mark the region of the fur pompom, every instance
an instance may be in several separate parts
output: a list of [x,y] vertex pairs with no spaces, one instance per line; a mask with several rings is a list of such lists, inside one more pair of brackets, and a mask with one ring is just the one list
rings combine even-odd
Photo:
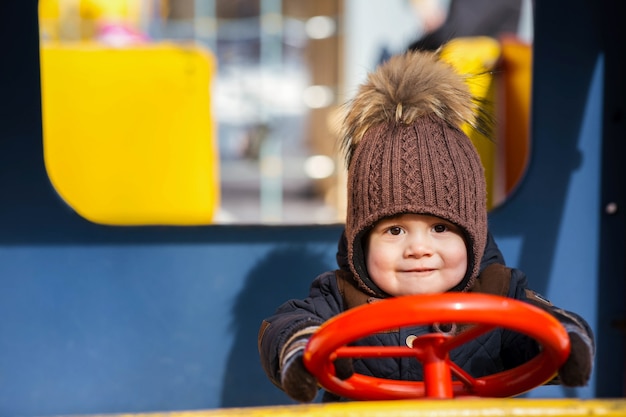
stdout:
[[441,60],[436,52],[424,51],[410,51],[404,54],[395,56],[379,66],[375,71],[369,74],[366,82],[361,85],[355,97],[346,104],[346,112],[340,131],[340,144],[349,165],[354,150],[365,133],[373,126],[384,123],[392,123],[413,124],[418,118],[432,113],[452,126],[460,128],[465,122],[474,127],[476,106],[465,80],[449,64]]

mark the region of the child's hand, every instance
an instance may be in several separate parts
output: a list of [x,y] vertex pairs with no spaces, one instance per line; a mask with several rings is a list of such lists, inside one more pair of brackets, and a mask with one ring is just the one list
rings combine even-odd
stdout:
[[304,365],[303,358],[304,351],[310,337],[320,326],[316,323],[307,323],[308,325],[296,331],[285,343],[281,351],[280,358],[280,377],[282,389],[293,399],[300,402],[310,402],[314,400],[318,391],[318,386],[317,379],[308,371]]
[[[316,379],[305,367],[303,361],[303,349],[290,357],[282,367],[281,378],[281,384],[285,392],[293,399],[300,402],[310,402],[314,400],[317,394],[318,388],[318,384]],[[353,375],[354,371],[351,358],[339,358],[334,363],[336,376],[341,379],[347,379]]]
[[281,371],[281,384],[284,391],[293,399],[300,402],[310,402],[314,400],[318,391],[318,386],[316,378],[305,368],[303,361],[303,356],[304,348],[290,356],[282,366]]
[[[319,387],[317,379],[306,369],[303,360],[304,351],[310,337],[320,326],[309,326],[298,331],[288,339],[283,348],[280,356],[281,368],[281,385],[284,391],[293,399],[300,402],[310,402],[314,400],[317,394]],[[334,363],[336,376],[341,379],[346,379],[352,376],[354,372],[353,366],[351,358],[339,358]]]
[[572,387],[586,385],[591,375],[595,353],[595,345],[591,328],[578,316],[574,313],[561,309],[557,307],[551,306],[549,311],[564,327],[570,339],[570,353],[566,361],[558,371],[558,376],[561,384]]
[[560,381],[563,385],[572,387],[577,386],[582,386],[586,385],[590,377],[593,363],[593,343],[589,337],[585,334],[580,332],[569,332],[568,328],[568,335],[570,339],[570,343],[571,347],[570,354],[564,365],[560,369],[558,373]]
[[592,330],[575,314],[555,307],[553,307],[551,312],[561,323],[567,331],[570,341],[570,353],[565,363],[560,369],[558,373],[559,378],[562,384],[566,386],[583,386],[587,384],[591,374],[595,353],[595,347]]
[[595,353],[595,344],[593,332],[584,319],[572,312],[564,310],[555,306],[543,297],[531,290],[526,290],[527,301],[548,312],[558,320],[564,327],[570,339],[570,353],[566,361],[558,372],[558,382],[563,385],[572,387],[586,385],[591,375]]
[[353,363],[351,358],[341,358],[336,360],[335,360],[334,364],[335,368],[335,374],[340,380],[345,380],[351,377],[354,373]]

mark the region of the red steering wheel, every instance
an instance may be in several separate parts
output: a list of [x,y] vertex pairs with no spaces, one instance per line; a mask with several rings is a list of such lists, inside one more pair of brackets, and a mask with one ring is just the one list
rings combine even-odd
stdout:
[[[457,396],[510,397],[523,393],[550,380],[568,357],[570,349],[569,338],[563,326],[554,318],[542,310],[529,304],[513,299],[485,294],[447,293],[432,295],[420,295],[397,297],[351,309],[325,322],[309,341],[304,353],[304,365],[315,375],[322,386],[333,393],[356,400],[379,400],[429,398],[452,398]],[[541,345],[541,352],[528,362],[509,370],[478,378],[474,378],[449,359],[449,352],[461,345],[498,327],[504,327],[532,337]],[[383,379],[356,373],[346,380],[339,379],[335,374],[334,361],[339,358],[411,357],[417,358],[423,365],[424,381],[407,381]],[[373,333],[410,326],[433,323],[453,323],[474,324],[468,329],[454,336],[434,333],[415,338],[411,346],[346,346],[350,343]]]

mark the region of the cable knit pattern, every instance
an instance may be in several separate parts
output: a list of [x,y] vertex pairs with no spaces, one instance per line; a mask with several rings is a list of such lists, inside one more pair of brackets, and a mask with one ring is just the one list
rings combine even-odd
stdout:
[[[407,204],[418,199],[422,198],[424,191],[423,183],[421,178],[416,178],[413,174],[419,165],[419,155],[416,141],[407,140],[408,133],[408,129],[403,129],[402,132],[404,137],[403,137],[400,157],[402,162],[401,164],[403,179],[402,183],[406,192],[398,194],[403,200],[403,204]],[[393,188],[397,190],[401,188],[395,187]]]
[[366,175],[369,175],[369,181],[366,182],[368,189],[367,196],[367,200],[363,201],[363,205],[371,207],[368,214],[370,214],[374,211],[371,209],[381,206],[383,202],[383,192],[388,191],[383,189],[383,183],[382,179],[383,171],[383,159],[377,158],[374,155],[380,155],[384,152],[385,146],[384,141],[376,140],[373,144],[372,153],[368,162],[367,171]]
[[459,199],[457,179],[452,171],[454,167],[450,158],[448,147],[446,145],[444,138],[439,129],[432,129],[432,146],[429,148],[432,149],[434,161],[435,177],[437,181],[435,188],[437,204],[442,208],[458,212]]

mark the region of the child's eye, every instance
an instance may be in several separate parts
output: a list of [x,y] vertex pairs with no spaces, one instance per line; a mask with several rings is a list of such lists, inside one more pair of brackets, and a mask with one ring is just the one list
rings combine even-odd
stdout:
[[393,226],[389,228],[388,227],[387,232],[390,234],[396,236],[396,235],[400,235],[403,231],[403,230],[401,227],[397,226]]
[[442,233],[448,230],[448,229],[447,225],[443,224],[436,224],[435,226],[434,224],[433,230],[437,233]]

